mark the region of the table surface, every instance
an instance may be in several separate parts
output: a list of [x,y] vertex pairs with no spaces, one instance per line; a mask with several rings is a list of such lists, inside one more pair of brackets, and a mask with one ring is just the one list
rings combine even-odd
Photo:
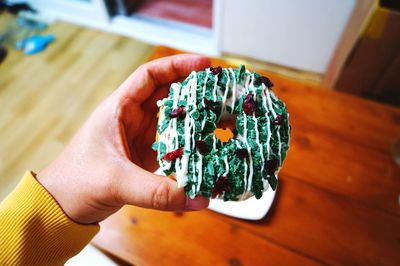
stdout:
[[[266,218],[253,222],[228,217],[208,210],[189,213],[168,213],[127,206],[101,223],[101,232],[92,240],[95,245],[125,260],[138,265],[180,264],[185,265],[266,265],[308,265],[323,264],[400,265],[400,170],[391,155],[391,148],[394,141],[400,138],[400,109],[383,105],[341,93],[314,87],[272,73],[257,71],[273,79],[275,93],[286,103],[291,116],[292,134],[290,151],[281,171],[276,199]],[[155,58],[175,54],[180,52],[159,46],[150,58]],[[228,66],[227,62],[214,58],[212,65]]]

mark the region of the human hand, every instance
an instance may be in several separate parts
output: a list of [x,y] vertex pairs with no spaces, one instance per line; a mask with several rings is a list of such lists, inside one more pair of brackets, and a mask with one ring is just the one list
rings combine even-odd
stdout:
[[91,223],[103,220],[126,204],[155,209],[180,211],[191,210],[198,210],[208,206],[208,199],[201,197],[197,197],[193,200],[187,197],[182,188],[177,189],[177,184],[173,179],[156,175],[151,172],[157,168],[156,153],[150,148],[155,136],[158,109],[155,102],[167,96],[170,83],[184,78],[193,70],[199,70],[208,67],[210,63],[207,58],[193,55],[177,55],[152,61],[141,66],[111,95],[99,105],[61,153],[51,164],[37,174],[37,179],[57,201],[68,216],[75,221],[81,223]]

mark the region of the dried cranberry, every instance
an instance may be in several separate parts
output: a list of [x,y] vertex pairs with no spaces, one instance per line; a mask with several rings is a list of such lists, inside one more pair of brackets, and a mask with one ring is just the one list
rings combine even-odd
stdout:
[[284,119],[282,115],[277,115],[273,122],[274,125],[281,125]]
[[214,198],[224,191],[229,192],[230,190],[230,183],[227,177],[225,176],[221,176],[216,182],[216,184],[212,192],[212,198]]
[[205,142],[206,141],[201,140],[197,140],[195,144],[196,144],[196,147],[199,153],[203,155],[208,153],[209,151],[209,150]]
[[182,118],[185,114],[185,110],[183,106],[180,107],[171,111],[169,115],[170,118],[175,118],[179,117]]
[[219,66],[214,68],[212,67],[210,67],[210,70],[213,75],[218,75],[222,70],[223,69]]
[[205,97],[203,97],[203,100],[207,108],[216,113],[217,113],[218,109],[217,111],[216,103],[209,100]]
[[248,94],[247,94],[243,101],[242,107],[244,111],[247,115],[249,115],[253,114],[256,110],[257,109],[256,104],[253,99],[253,95],[250,93]]
[[244,160],[244,159],[249,157],[249,155],[247,149],[237,149],[235,152],[238,157],[242,160]]
[[179,148],[175,150],[164,155],[162,159],[164,160],[171,161],[176,160],[176,159],[181,157],[182,156],[184,151],[184,147],[180,147],[182,148]]
[[267,175],[272,176],[274,175],[276,170],[277,170],[278,165],[278,161],[274,156],[273,158],[266,161],[264,169]]
[[215,188],[212,190],[212,199],[214,199],[223,191],[220,191]]
[[268,78],[264,76],[261,76],[256,79],[254,84],[257,86],[261,85],[263,83],[266,87],[270,88],[274,86],[274,85],[269,78]]

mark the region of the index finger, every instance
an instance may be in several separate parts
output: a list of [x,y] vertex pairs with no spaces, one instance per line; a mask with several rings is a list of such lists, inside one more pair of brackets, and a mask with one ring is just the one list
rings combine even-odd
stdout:
[[171,83],[187,76],[193,71],[202,70],[210,65],[210,60],[206,57],[197,55],[185,54],[170,56],[154,60],[144,64],[131,74],[125,82],[121,85],[119,89],[124,96],[136,101],[142,102],[146,100],[157,88]]

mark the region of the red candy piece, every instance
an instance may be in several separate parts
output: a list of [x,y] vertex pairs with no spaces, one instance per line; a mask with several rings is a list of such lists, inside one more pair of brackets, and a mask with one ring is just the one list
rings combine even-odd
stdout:
[[253,114],[256,110],[257,108],[256,104],[253,99],[253,95],[250,93],[248,94],[247,94],[243,101],[242,107],[245,113],[245,114],[249,115]]
[[212,67],[210,67],[210,70],[213,75],[218,75],[222,70],[223,69],[219,66],[214,68]]
[[199,153],[203,155],[208,153],[209,151],[209,150],[205,142],[206,141],[201,140],[197,140],[196,143],[196,147]]
[[219,194],[225,191],[228,192],[230,191],[230,183],[227,177],[225,176],[221,176],[217,181],[215,186],[212,192],[212,198],[216,198]]
[[181,157],[182,156],[184,151],[184,147],[180,147],[182,148],[178,148],[178,149],[173,151],[166,154],[161,158],[164,160],[171,161],[176,160],[176,159]]
[[183,106],[180,107],[171,111],[169,115],[170,118],[175,118],[179,117],[182,118],[185,114],[185,110]]

